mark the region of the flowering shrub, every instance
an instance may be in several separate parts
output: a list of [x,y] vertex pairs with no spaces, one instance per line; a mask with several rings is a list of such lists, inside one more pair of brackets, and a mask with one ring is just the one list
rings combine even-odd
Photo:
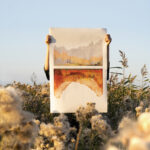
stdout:
[[146,150],[150,150],[150,132],[149,128],[150,124],[150,92],[148,74],[145,64],[141,70],[141,75],[142,77],[141,86],[136,86],[134,83],[136,76],[128,75],[127,78],[125,72],[128,67],[128,61],[125,54],[120,50],[121,62],[121,67],[114,67],[120,70],[119,72],[113,72],[108,83],[108,113],[104,114],[98,112],[95,108],[95,103],[88,103],[86,107],[79,107],[75,114],[50,114],[49,84],[37,85],[33,75],[32,77],[33,85],[23,84],[15,82],[4,87],[0,86],[0,150],[75,150]]
[[17,89],[21,90],[21,94],[23,101],[23,108],[24,110],[32,112],[35,116],[35,118],[41,121],[46,123],[52,121],[54,116],[56,116],[57,115],[50,114],[50,101],[49,94],[50,96],[49,84],[45,84],[41,85],[34,84],[33,86],[26,84],[22,84],[18,82],[14,82],[11,86],[12,86],[16,89]]
[[7,88],[0,88],[0,149],[3,150],[29,150],[32,145],[33,145],[34,141],[35,138],[38,132],[38,129],[36,125],[33,120],[33,115],[30,113],[23,110],[22,109],[21,104],[21,100],[17,93],[18,92],[14,90],[14,88],[9,87]]
[[119,129],[119,133],[115,138],[110,141],[111,144],[109,145],[107,150],[118,150],[122,149],[133,150],[149,150],[150,148],[150,137],[149,139],[150,133],[150,127],[149,129],[150,123],[150,113],[148,112],[144,112],[138,117],[137,121],[134,121],[128,118],[123,119],[123,121],[122,121]]

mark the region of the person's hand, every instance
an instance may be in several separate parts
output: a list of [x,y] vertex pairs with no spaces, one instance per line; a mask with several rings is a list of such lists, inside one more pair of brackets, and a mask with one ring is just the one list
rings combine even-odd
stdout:
[[45,42],[46,44],[50,44],[51,40],[51,36],[49,35],[47,35],[46,38]]
[[105,42],[107,43],[108,46],[110,44],[112,40],[110,34],[106,34],[105,38]]

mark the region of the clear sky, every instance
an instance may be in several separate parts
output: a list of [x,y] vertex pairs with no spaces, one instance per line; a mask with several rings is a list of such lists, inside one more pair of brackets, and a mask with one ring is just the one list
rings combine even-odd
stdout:
[[132,73],[133,75],[138,74],[140,80],[140,69],[145,63],[149,71],[150,67],[150,50],[149,46],[150,40],[150,0],[80,0],[0,0],[0,84],[10,83],[15,80],[25,83],[31,83],[30,78],[33,72],[37,75],[37,83],[46,82],[46,78],[43,70],[46,51],[45,37],[49,32],[49,27],[74,27],[107,28],[108,33],[111,33],[112,41],[110,48],[110,58],[111,66],[119,66],[118,62],[120,59],[118,50],[121,50],[125,52],[129,61],[129,66],[128,73]]

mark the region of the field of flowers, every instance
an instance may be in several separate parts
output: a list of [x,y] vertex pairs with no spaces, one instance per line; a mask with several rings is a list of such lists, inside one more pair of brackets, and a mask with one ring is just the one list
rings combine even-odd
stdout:
[[[49,84],[37,85],[35,80],[32,77],[33,85],[23,84],[18,82],[14,82],[4,87],[0,87],[0,150],[149,150],[150,148],[150,89],[149,85],[150,81],[148,78],[148,73],[145,64],[141,70],[142,81],[140,87],[135,84],[136,76],[129,75],[125,77],[125,72],[128,67],[128,61],[125,54],[121,51],[120,52],[121,59],[120,61],[121,67],[117,67],[111,68],[111,76],[108,82],[108,113],[99,113],[95,108],[95,104],[89,102],[86,107],[80,107],[77,109],[75,114],[50,114],[49,88]],[[113,72],[114,69],[119,71]]]

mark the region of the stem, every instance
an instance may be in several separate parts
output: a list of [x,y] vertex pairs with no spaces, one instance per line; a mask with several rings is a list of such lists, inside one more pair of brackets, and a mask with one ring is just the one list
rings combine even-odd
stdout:
[[126,91],[124,91],[125,89],[124,85],[125,87],[124,82],[125,84],[125,67],[123,67],[123,99],[125,94],[124,92]]
[[125,78],[125,68],[123,68],[123,81]]
[[78,132],[76,141],[75,150],[78,150],[78,146],[80,137],[82,130],[82,125],[80,123],[79,128],[79,132]]
[[144,78],[142,74],[142,90],[144,87]]

